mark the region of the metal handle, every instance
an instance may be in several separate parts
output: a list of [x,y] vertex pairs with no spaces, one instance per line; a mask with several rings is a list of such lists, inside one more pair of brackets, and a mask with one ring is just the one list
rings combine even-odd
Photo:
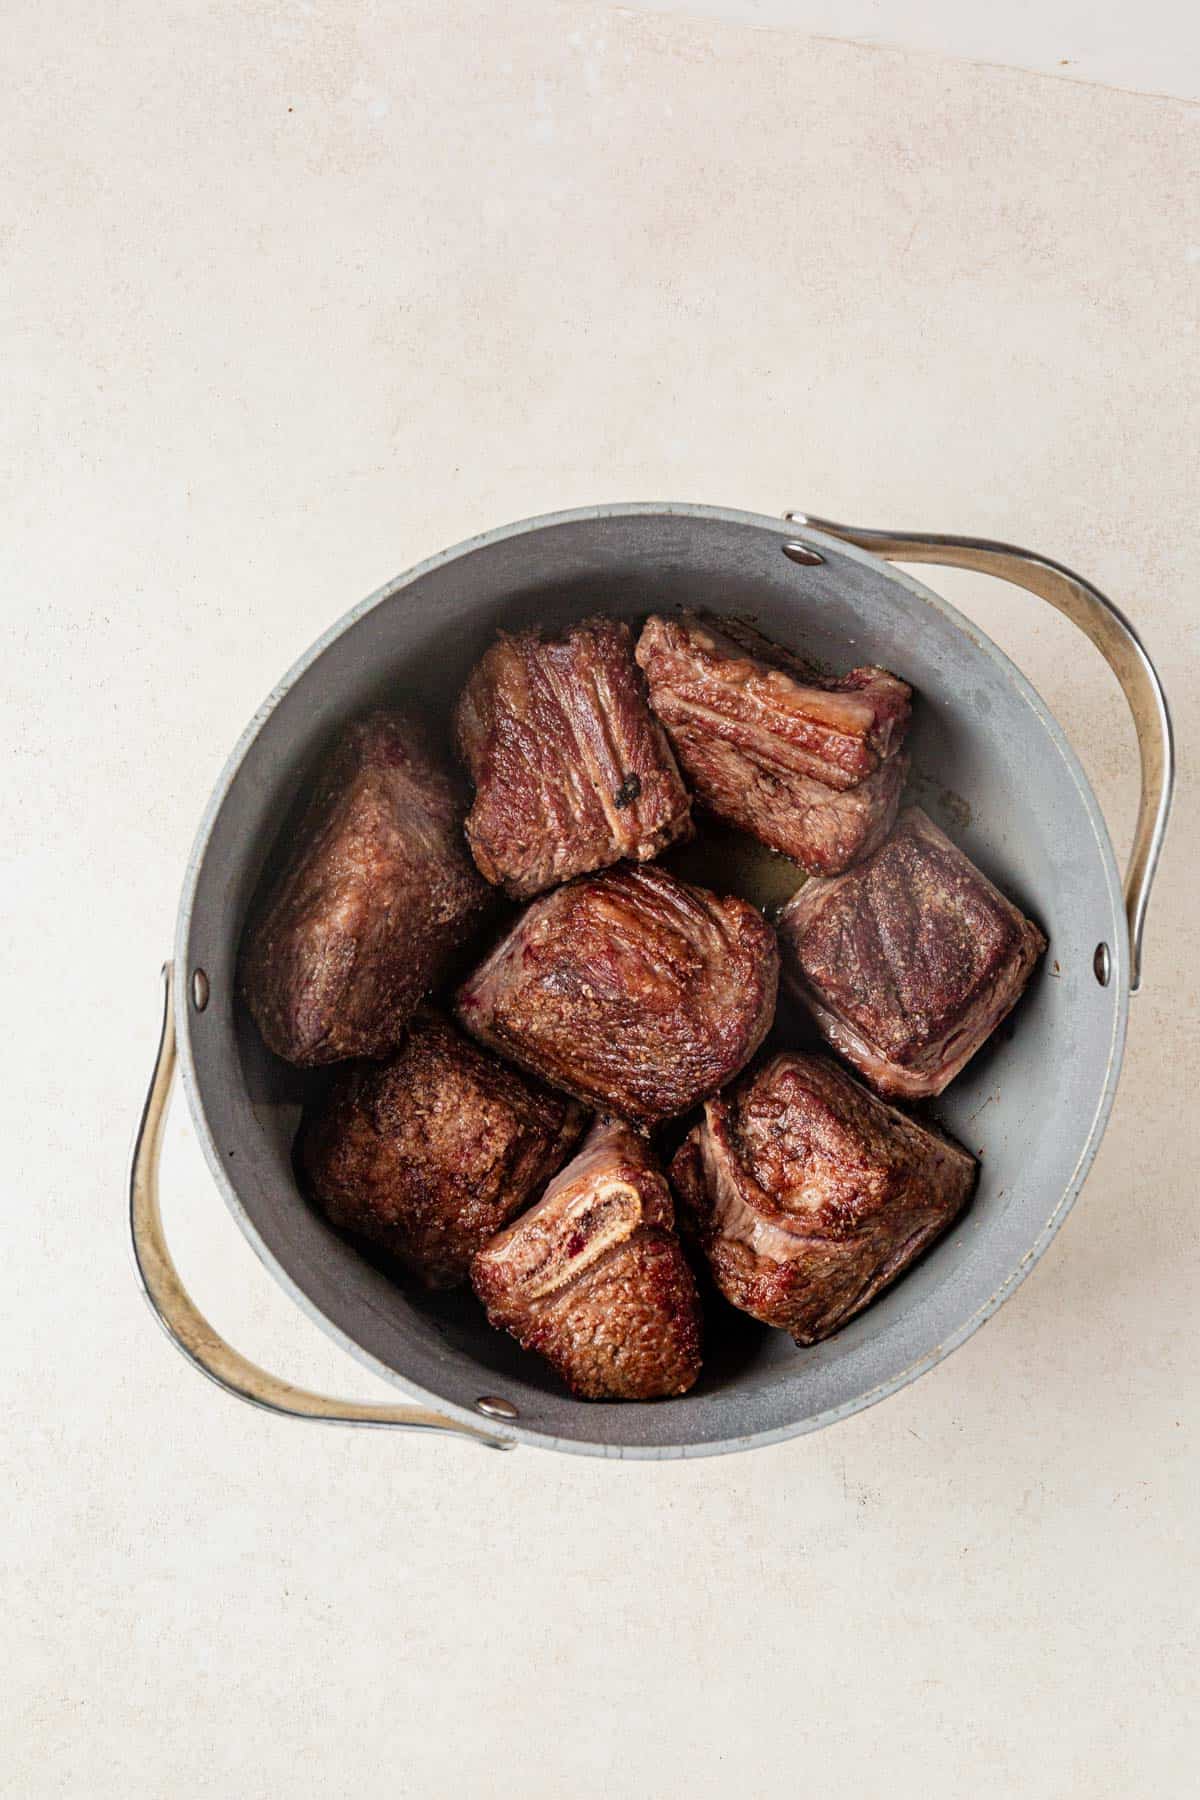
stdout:
[[1133,717],[1140,755],[1142,793],[1125,882],[1125,900],[1130,942],[1130,992],[1140,988],[1143,935],[1147,905],[1167,827],[1173,794],[1175,765],[1171,716],[1161,680],[1135,629],[1123,613],[1094,586],[1060,563],[1015,546],[987,540],[947,535],[928,535],[853,527],[792,510],[784,518],[895,561],[958,567],[1006,579],[1049,602],[1084,632],[1105,657],[1123,689]]
[[172,964],[163,966],[164,1004],[162,1028],[154,1069],[135,1138],[131,1161],[129,1188],[131,1240],[136,1268],[146,1299],[167,1335],[200,1372],[233,1396],[277,1414],[329,1423],[454,1433],[493,1449],[511,1450],[514,1444],[420,1406],[367,1404],[328,1398],[302,1390],[256,1367],[222,1339],[199,1312],[181,1282],[166,1245],[159,1203],[158,1180],[161,1143],[176,1063]]

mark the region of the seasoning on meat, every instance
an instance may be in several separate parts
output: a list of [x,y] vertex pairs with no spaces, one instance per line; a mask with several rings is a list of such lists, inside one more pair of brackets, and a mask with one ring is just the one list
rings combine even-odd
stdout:
[[530,904],[509,935],[458,992],[457,1018],[475,1036],[552,1084],[644,1127],[683,1112],[737,1074],[761,1043],[773,1019],[778,979],[778,953],[772,928],[748,902],[682,883],[660,867],[625,867],[580,879]]
[[809,881],[786,907],[779,922],[786,974],[828,1041],[884,1095],[909,1098],[940,1094],[1017,1002],[1047,942],[1044,936],[919,809],[907,808],[890,838],[872,857],[839,878]]
[[561,1164],[584,1126],[584,1110],[481,1050],[438,1016],[422,1012],[413,1021],[403,1047],[384,1064],[359,1064],[338,1072],[324,1100],[306,1110],[297,1146],[298,1160],[315,1197],[333,1223],[384,1248],[430,1287],[449,1287],[467,1279],[471,1258],[487,1239],[535,1196]]
[[670,1171],[685,1225],[693,1230],[726,1299],[755,1318],[791,1333],[799,1345],[814,1344],[841,1328],[902,1273],[960,1212],[973,1188],[977,1164],[964,1149],[879,1100],[827,1057],[785,1052],[706,1105],[704,1117],[677,1152]]
[[635,654],[647,677],[651,705],[667,729],[675,754],[697,796],[711,811],[816,873],[835,873],[871,851],[892,828],[908,766],[900,750],[910,717],[911,689],[891,673],[874,667],[857,668],[838,680],[823,679],[788,652],[732,620],[714,624],[687,614],[675,620],[652,615],[643,631]]
[[475,800],[465,826],[476,863],[486,878],[519,900],[618,860],[648,861],[691,831],[690,801],[664,733],[647,706],[643,679],[635,663],[630,628],[621,621],[599,617],[580,623],[560,637],[532,630],[502,635],[473,669],[457,705],[456,730],[460,754],[476,786]]
[[252,920],[243,949],[241,980],[243,995],[270,1050],[296,1064],[317,1065],[359,1056],[382,1057],[398,1043],[418,1002],[440,979],[488,905],[489,891],[472,865],[462,838],[463,803],[457,784],[434,758],[414,722],[399,714],[379,711],[349,725],[323,768],[285,866]]
[[596,1121],[574,1160],[553,1179],[541,1200],[491,1240],[472,1261],[472,1281],[493,1325],[509,1331],[522,1345],[547,1359],[577,1396],[590,1399],[641,1400],[685,1393],[700,1371],[700,1316],[695,1282],[676,1237],[671,1193],[646,1144],[620,1121]]

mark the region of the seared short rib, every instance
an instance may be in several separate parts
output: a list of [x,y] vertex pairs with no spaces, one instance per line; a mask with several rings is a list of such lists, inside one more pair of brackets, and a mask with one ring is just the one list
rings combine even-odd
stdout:
[[297,1144],[297,1159],[311,1192],[333,1223],[384,1248],[430,1287],[449,1287],[467,1279],[471,1258],[484,1242],[537,1194],[566,1157],[586,1122],[582,1108],[492,1057],[438,1016],[423,1012],[414,1019],[402,1049],[383,1064],[356,1064],[338,1072],[324,1100],[306,1110]]
[[636,653],[647,679],[652,707],[665,726],[678,759],[699,800],[716,814],[814,872],[833,873],[874,849],[893,824],[908,763],[899,753],[910,717],[911,689],[884,669],[858,668],[838,680],[823,679],[785,650],[732,621],[714,622],[686,614],[675,620],[652,615],[641,634]]
[[912,807],[903,813],[894,832],[872,857],[836,879],[808,881],[780,915],[779,928],[786,976],[830,1043],[884,1095],[911,1098],[940,1094],[1017,1002],[1047,942],[1044,936],[920,810]]
[[695,1282],[675,1235],[671,1193],[646,1144],[620,1121],[597,1121],[574,1160],[552,1181],[540,1201],[491,1240],[472,1261],[472,1281],[493,1325],[509,1331],[524,1347],[546,1357],[576,1395],[589,1399],[638,1400],[681,1394],[692,1386],[700,1370],[700,1317]]
[[482,1041],[561,1089],[644,1127],[683,1112],[731,1079],[759,1047],[774,1017],[779,959],[773,929],[756,909],[738,897],[721,897],[678,880],[657,866],[622,867],[582,878],[530,904],[509,935],[458,992],[457,1013],[460,1023]]
[[732,1304],[808,1346],[831,1335],[870,1303],[943,1231],[967,1202],[977,1167],[968,1152],[877,1099],[827,1057],[785,1052],[705,1105],[704,1116],[675,1155],[670,1172],[685,1226],[695,1233],[721,1292]]
[[472,671],[456,707],[456,740],[477,792],[465,826],[475,861],[485,877],[519,900],[621,859],[647,861],[691,831],[690,802],[665,735],[647,705],[644,680],[635,663],[630,628],[621,621],[598,616],[553,637],[536,630],[501,635]]
[[416,724],[399,714],[380,711],[348,725],[320,772],[284,868],[253,914],[243,948],[240,976],[243,995],[269,1049],[292,1063],[314,1066],[360,1056],[381,1057],[396,1046],[417,1003],[441,978],[489,904],[489,891],[472,864],[461,834],[466,795],[432,754]]

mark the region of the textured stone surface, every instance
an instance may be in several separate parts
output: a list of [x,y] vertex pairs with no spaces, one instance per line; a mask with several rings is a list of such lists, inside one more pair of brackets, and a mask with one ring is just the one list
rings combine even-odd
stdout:
[[[1103,1800],[1184,1791],[1195,1678],[1195,1162],[1188,1121],[1200,1035],[1194,943],[1198,345],[1200,112],[1179,104],[763,31],[570,5],[202,3],[47,8],[22,0],[6,15],[7,103],[0,113],[5,258],[3,488],[5,999],[12,1053],[2,1101],[7,1171],[3,1699],[6,1791],[24,1796],[569,1795],[787,1796],[808,1775],[834,1800],[886,1791],[923,1800]],[[157,1027],[157,975],[193,830],[227,749],[288,662],[349,604],[425,554],[496,522],[562,506],[630,497],[688,499],[1012,538],[1079,566],[1135,616],[1172,686],[1188,775],[1155,906],[1118,1106],[1083,1199],[1043,1262],[990,1327],[918,1384],[838,1429],[744,1459],[624,1466],[286,1424],[237,1406],[187,1370],[138,1301],[121,1232],[123,1161]],[[179,1106],[165,1156],[169,1224],[194,1293],[238,1346],[296,1381],[366,1396],[375,1385],[298,1316],[225,1217]],[[1137,797],[1133,736],[1104,665],[1030,597],[930,572],[1029,672],[1078,746],[1123,848]]]

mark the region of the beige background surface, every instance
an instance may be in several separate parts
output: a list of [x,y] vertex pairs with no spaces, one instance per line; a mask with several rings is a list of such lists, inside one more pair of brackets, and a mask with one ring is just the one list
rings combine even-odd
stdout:
[[[1188,1792],[1196,1743],[1196,804],[1196,442],[1200,112],[1181,104],[909,55],[583,5],[112,3],[49,8],[22,0],[6,14],[2,143],[4,736],[3,1130],[6,1176],[1,1790],[18,1796],[559,1795],[1119,1797]],[[1131,610],[1160,662],[1176,705],[1185,776],[1113,1122],[1080,1205],[1045,1260],[989,1328],[913,1389],[836,1430],[742,1459],[634,1467],[290,1426],[236,1406],[185,1368],[137,1299],[122,1234],[123,1161],[156,1030],[157,975],[194,826],[229,746],[282,669],[342,610],[423,555],[504,519],[592,500],[682,498],[1014,538],[1080,566]],[[170,1223],[195,1294],[241,1347],[294,1379],[365,1395],[374,1384],[291,1309],[223,1214],[180,1106],[166,1156]],[[941,585],[1017,656],[1079,747],[1123,849],[1135,799],[1133,736],[1104,665],[1032,599],[949,578]]]
[[1089,0],[912,0],[627,0],[628,9],[647,13],[699,15],[761,27],[786,28],[821,37],[925,51],[1137,91],[1170,95],[1190,100],[1200,99],[1200,11],[1191,0]]

